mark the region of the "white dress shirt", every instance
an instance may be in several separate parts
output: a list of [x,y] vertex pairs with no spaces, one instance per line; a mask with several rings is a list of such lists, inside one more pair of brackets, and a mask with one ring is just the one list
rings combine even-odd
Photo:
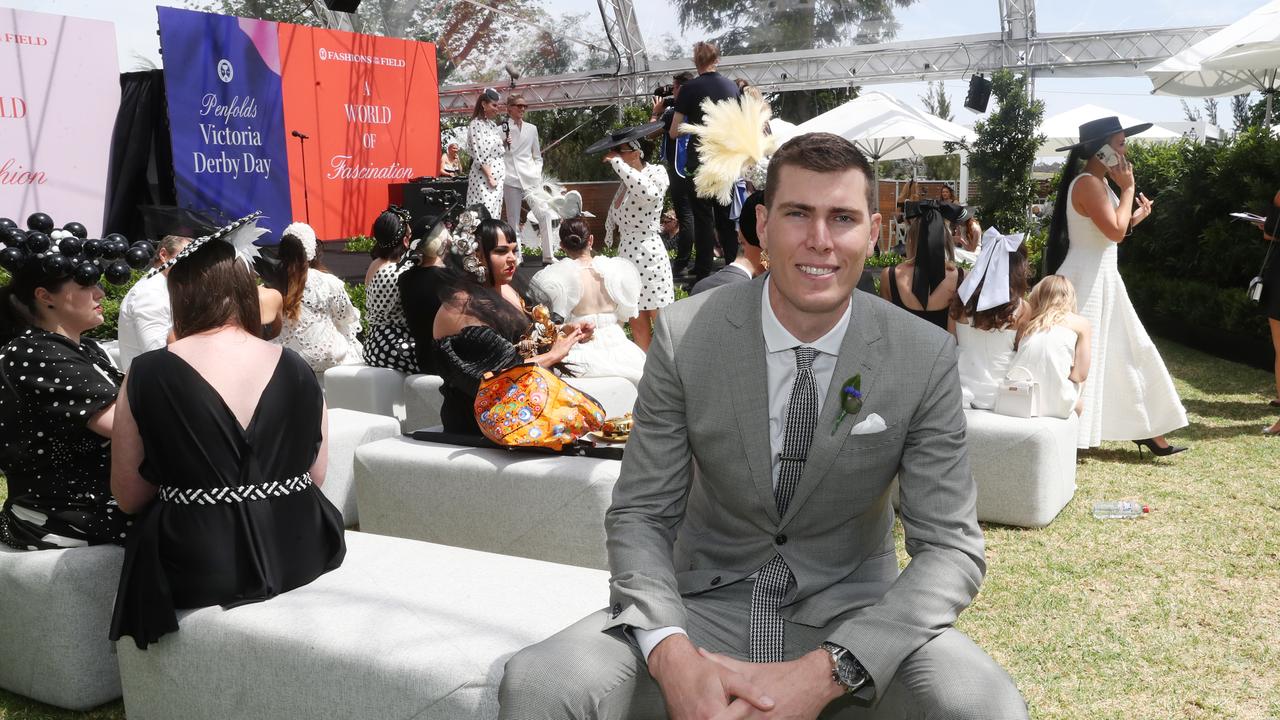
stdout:
[[[797,339],[783,326],[774,313],[769,298],[770,278],[766,278],[762,288],[761,321],[766,350],[766,377],[769,419],[769,437],[772,481],[775,489],[779,478],[779,460],[784,443],[785,422],[793,384],[797,373],[794,348],[807,345],[817,351],[812,366],[819,402],[818,411],[819,416],[834,373],[839,352],[851,318],[851,303],[847,304],[844,314],[831,330],[813,342],[804,343]],[[669,626],[650,630],[636,628],[632,630],[646,661],[651,651],[665,638],[674,634],[687,634],[682,627]]]
[[518,187],[528,190],[536,188],[541,182],[542,172],[542,159],[537,128],[533,123],[508,121],[510,144],[505,153],[505,186]]
[[127,372],[133,359],[143,353],[165,347],[172,324],[171,308],[166,276],[160,273],[135,283],[121,302],[118,319],[119,360],[122,371]]

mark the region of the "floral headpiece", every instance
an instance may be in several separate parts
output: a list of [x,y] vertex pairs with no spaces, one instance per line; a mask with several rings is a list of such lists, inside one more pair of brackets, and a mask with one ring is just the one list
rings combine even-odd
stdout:
[[477,234],[480,224],[484,218],[481,214],[481,209],[474,205],[461,212],[454,224],[448,242],[449,251],[458,257],[464,270],[482,284],[487,281],[487,267],[476,254],[480,246]]
[[281,233],[281,237],[288,236],[292,236],[298,239],[303,248],[306,261],[309,263],[315,259],[317,251],[317,238],[314,229],[306,223],[300,222],[294,222],[287,226]]

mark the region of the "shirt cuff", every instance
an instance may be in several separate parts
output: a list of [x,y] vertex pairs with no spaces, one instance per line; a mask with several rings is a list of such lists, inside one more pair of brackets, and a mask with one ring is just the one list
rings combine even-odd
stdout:
[[646,661],[654,648],[663,640],[672,635],[678,634],[687,635],[685,629],[675,626],[669,626],[650,630],[635,628],[631,629],[638,645]]

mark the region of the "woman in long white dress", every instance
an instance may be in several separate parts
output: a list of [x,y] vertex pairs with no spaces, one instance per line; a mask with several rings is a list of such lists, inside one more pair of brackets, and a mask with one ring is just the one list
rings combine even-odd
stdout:
[[472,119],[467,128],[467,143],[472,162],[468,182],[466,205],[483,204],[493,218],[501,217],[503,186],[505,175],[505,144],[502,132],[494,120],[498,113],[499,96],[493,89],[486,89],[477,99]]
[[[1122,130],[1118,118],[1110,117],[1089,122],[1080,127],[1081,142],[1059,150],[1071,150],[1059,186],[1046,253],[1047,274],[1060,274],[1073,284],[1079,303],[1079,313],[1089,320],[1093,333],[1090,376],[1083,389],[1083,408],[1077,443],[1080,448],[1098,447],[1103,440],[1132,441],[1158,455],[1168,455],[1188,449],[1170,445],[1163,435],[1187,425],[1187,417],[1168,371],[1132,305],[1117,266],[1117,248],[1132,227],[1149,216],[1153,203],[1142,194],[1135,195],[1133,170],[1125,155],[1125,137],[1151,127],[1149,123]],[[1108,176],[1121,189],[1118,197],[1108,184]]]
[[630,260],[592,255],[593,238],[585,221],[579,216],[561,222],[559,233],[561,246],[568,258],[543,269],[531,279],[529,290],[536,302],[542,303],[569,323],[589,322],[595,325],[592,341],[573,345],[564,361],[576,377],[622,377],[638,385],[643,371],[645,352],[627,338],[620,325],[636,316],[641,287],[640,274]]
[[660,219],[664,198],[670,181],[663,166],[644,163],[639,141],[632,140],[609,151],[604,157],[621,179],[622,184],[610,205],[606,221],[606,238],[612,238],[615,230],[619,233],[618,254],[635,264],[642,278],[637,317],[629,322],[635,343],[647,352],[658,310],[674,302],[674,283],[670,260],[660,235]]

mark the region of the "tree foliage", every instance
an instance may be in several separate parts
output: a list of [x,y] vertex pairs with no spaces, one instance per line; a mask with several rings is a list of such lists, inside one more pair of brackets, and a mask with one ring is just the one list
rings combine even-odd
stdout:
[[987,119],[978,121],[975,126],[976,139],[970,149],[970,169],[978,191],[978,214],[984,225],[994,226],[1007,234],[1028,229],[1028,209],[1035,197],[1031,171],[1037,152],[1045,137],[1037,132],[1044,114],[1044,101],[1029,99],[1024,78],[1005,69],[992,74],[992,94],[998,106]]
[[[950,99],[945,90],[945,84],[941,81],[930,81],[927,86],[927,92],[919,98],[929,114],[951,122],[954,118]],[[959,176],[960,158],[956,154],[937,156],[923,158],[923,166],[925,177],[929,179],[956,180]]]

